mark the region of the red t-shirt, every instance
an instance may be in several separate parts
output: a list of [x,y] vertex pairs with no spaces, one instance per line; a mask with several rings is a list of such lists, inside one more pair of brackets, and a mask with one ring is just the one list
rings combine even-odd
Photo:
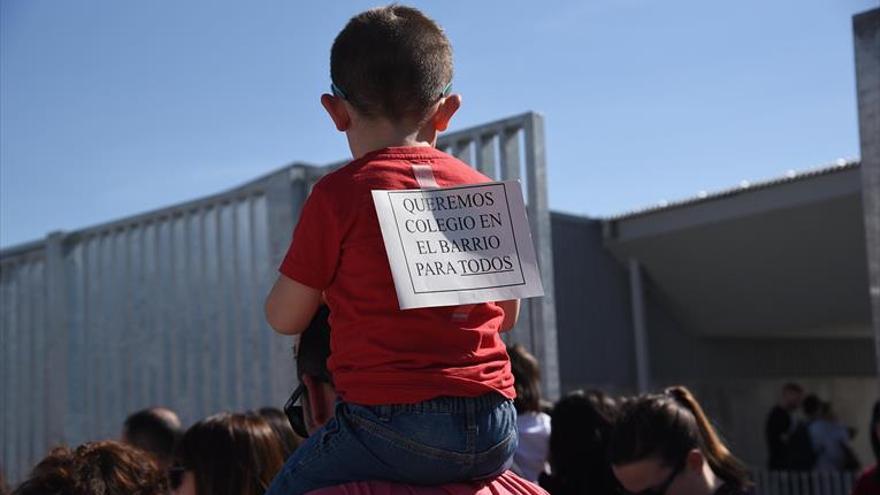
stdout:
[[490,480],[466,482],[435,486],[423,486],[409,485],[378,481],[354,482],[316,490],[308,493],[311,495],[548,495],[544,489],[517,476],[510,471],[507,471]]
[[494,303],[476,304],[464,319],[454,317],[456,306],[400,310],[370,190],[419,189],[412,164],[429,164],[439,187],[487,182],[488,178],[457,159],[431,147],[400,147],[373,151],[321,179],[314,187],[303,208],[288,252],[280,268],[282,274],[312,288],[324,291],[330,311],[331,355],[328,363],[337,391],[344,400],[366,405],[414,403],[440,396],[472,397],[495,391],[509,398],[515,397],[509,359],[498,333],[504,311]]

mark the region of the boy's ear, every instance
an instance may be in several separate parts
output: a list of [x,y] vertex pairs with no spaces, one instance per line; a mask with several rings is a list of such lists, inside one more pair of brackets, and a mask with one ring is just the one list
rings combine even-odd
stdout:
[[452,117],[460,107],[462,102],[460,94],[451,94],[451,95],[442,99],[432,119],[433,121],[435,130],[442,132],[446,130]]
[[343,132],[347,131],[351,123],[351,118],[345,104],[344,100],[333,95],[327,94],[323,94],[321,97],[321,103],[333,121],[337,130]]

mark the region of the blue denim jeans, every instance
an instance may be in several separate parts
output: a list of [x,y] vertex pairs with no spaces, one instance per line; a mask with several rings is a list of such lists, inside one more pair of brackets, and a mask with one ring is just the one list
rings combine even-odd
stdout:
[[509,468],[517,446],[516,413],[512,402],[496,393],[473,398],[442,397],[414,404],[400,405],[365,406],[342,402],[337,402],[334,417],[312,435],[292,454],[267,491],[266,495],[298,495],[320,488],[353,481],[380,480],[422,485],[434,485],[493,477]]

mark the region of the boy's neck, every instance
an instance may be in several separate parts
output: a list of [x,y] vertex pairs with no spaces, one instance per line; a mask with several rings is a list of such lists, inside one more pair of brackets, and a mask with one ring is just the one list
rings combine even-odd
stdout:
[[393,147],[434,147],[437,137],[437,132],[429,125],[414,130],[410,129],[400,129],[384,119],[377,119],[366,122],[360,122],[356,125],[352,125],[346,132],[352,156],[357,159],[372,151]]

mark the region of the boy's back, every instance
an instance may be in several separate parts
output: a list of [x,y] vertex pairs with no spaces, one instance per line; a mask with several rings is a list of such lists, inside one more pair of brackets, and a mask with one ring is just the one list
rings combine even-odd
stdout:
[[515,396],[510,362],[498,332],[506,316],[496,303],[400,310],[371,193],[375,189],[410,189],[419,187],[413,165],[430,165],[434,182],[439,186],[480,183],[488,179],[456,159],[431,147],[388,147],[368,153],[321,180],[314,187],[302,211],[291,246],[280,269],[282,276],[323,292],[331,310],[330,323],[331,354],[327,364],[341,401],[336,404],[333,417],[292,455],[271,486],[268,495],[298,494],[351,481],[383,480],[416,485],[434,485],[493,478],[509,468],[517,445],[516,413],[511,399]]
[[[420,187],[412,171],[412,164],[430,165],[437,185],[441,187],[485,182],[489,179],[460,161],[432,147],[396,147],[372,152],[325,177],[316,184],[303,210],[291,247],[280,269],[285,276],[324,291],[331,310],[333,352],[329,364],[338,392],[346,401],[364,404],[390,404],[413,403],[444,395],[470,397],[495,391],[509,398],[514,397],[513,380],[504,346],[498,334],[503,312],[495,303],[477,304],[463,312],[458,306],[400,311],[370,190],[414,189]],[[455,217],[454,210],[441,215]]]

